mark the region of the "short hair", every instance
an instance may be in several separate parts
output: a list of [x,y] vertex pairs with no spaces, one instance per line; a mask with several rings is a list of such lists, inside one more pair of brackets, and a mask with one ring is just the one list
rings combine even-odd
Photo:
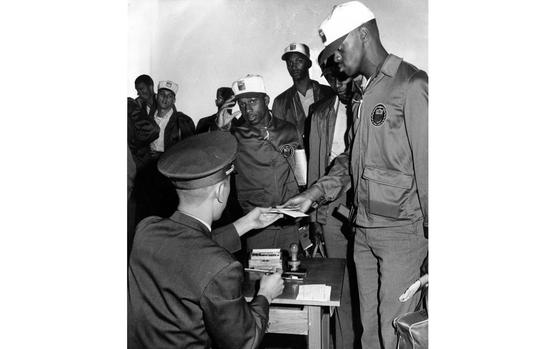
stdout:
[[232,88],[228,87],[221,87],[217,89],[217,97],[221,96],[225,101],[234,95]]
[[149,86],[154,86],[154,82],[152,78],[148,75],[144,74],[142,74],[135,79],[135,85],[142,83],[143,83]]

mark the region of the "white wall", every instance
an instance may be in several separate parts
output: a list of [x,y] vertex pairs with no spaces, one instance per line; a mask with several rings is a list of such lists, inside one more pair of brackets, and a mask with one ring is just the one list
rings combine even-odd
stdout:
[[[302,42],[308,44],[314,64],[310,73],[311,77],[326,84],[315,61],[322,46],[317,30],[321,22],[330,12],[333,6],[344,1],[320,0],[159,0],[129,0],[128,96],[136,96],[133,81],[139,75],[145,73],[151,75],[156,84],[160,80],[172,80],[180,84],[176,104],[178,109],[189,115],[196,123],[200,118],[215,113],[214,99],[216,89],[221,86],[230,86],[233,81],[249,73],[261,74],[272,99],[291,85],[291,80],[280,57],[285,46],[292,42]],[[421,69],[428,70],[428,0],[362,0],[376,15],[382,40],[387,50],[403,58]]]

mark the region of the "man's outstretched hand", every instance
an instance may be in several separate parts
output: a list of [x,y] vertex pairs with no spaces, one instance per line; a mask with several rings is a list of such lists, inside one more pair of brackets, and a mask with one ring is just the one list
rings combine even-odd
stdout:
[[280,206],[277,207],[279,208],[296,209],[303,213],[307,212],[312,205],[313,201],[313,200],[310,195],[305,192],[293,197]]

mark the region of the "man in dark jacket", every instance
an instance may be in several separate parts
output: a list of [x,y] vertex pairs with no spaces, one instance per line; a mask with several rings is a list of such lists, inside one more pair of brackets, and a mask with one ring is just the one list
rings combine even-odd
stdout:
[[293,85],[276,97],[273,103],[272,112],[275,117],[288,121],[296,126],[302,145],[306,144],[305,139],[308,133],[308,126],[306,122],[310,105],[328,96],[333,95],[332,91],[328,86],[322,85],[309,77],[309,70],[312,64],[310,58],[309,47],[301,43],[292,43],[284,49],[284,53],[281,57],[286,63],[287,69],[293,81]]
[[221,215],[230,191],[229,183],[236,151],[236,140],[229,134],[220,132],[192,137],[182,142],[162,156],[158,164],[159,170],[172,181],[179,197],[178,209],[170,218],[150,217],[139,223],[128,268],[128,348],[245,348],[258,348],[266,331],[270,301],[282,293],[283,282],[279,273],[262,277],[257,296],[248,305],[242,292],[244,273],[243,266],[230,255],[235,244],[232,235],[239,240],[238,236],[254,228],[263,227],[278,219],[280,215],[267,213],[268,209],[257,208],[241,219],[217,232],[211,232],[211,223]]
[[178,89],[178,85],[171,81],[160,81],[158,85],[157,104],[157,111],[154,116],[154,118],[160,129],[159,137],[151,145],[153,152],[162,152],[184,138],[194,135],[195,131],[194,123],[190,117],[183,113],[178,111],[175,106],[176,94]]
[[158,136],[150,144],[149,158],[144,169],[138,172],[136,187],[137,191],[137,221],[152,215],[167,216],[172,213],[177,205],[177,197],[173,188],[167,180],[159,172],[156,167],[156,163],[163,152],[181,140],[193,135],[195,128],[192,119],[183,113],[178,111],[175,106],[176,94],[178,90],[178,85],[171,81],[160,81],[158,85],[157,108],[152,117],[148,116],[149,120],[155,122],[158,132]]
[[150,144],[159,136],[159,128],[155,121],[147,115],[138,99],[129,98],[127,100],[127,132],[128,144],[138,171],[141,170],[151,159],[151,151]]
[[[313,104],[310,108],[309,158],[308,169],[308,182],[311,186],[321,177],[327,173],[335,158],[345,150],[346,144],[346,133],[352,118],[351,102],[352,98],[352,78],[340,72],[332,57],[326,63],[321,65],[324,76],[336,94]],[[335,211],[339,205],[348,205],[347,186],[341,192],[336,200],[317,207],[310,215],[311,221],[315,223],[315,229],[321,231],[324,238],[327,256],[331,258],[342,258],[347,260],[347,267],[354,265],[352,256],[348,254],[349,241],[353,242],[350,226],[341,216],[336,214]],[[335,332],[335,349],[354,348],[354,328],[350,285],[354,292],[355,276],[350,283],[348,268],[344,276],[340,307],[335,310]]]
[[153,118],[153,116],[157,108],[157,97],[154,91],[154,84],[153,79],[148,75],[144,74],[139,76],[135,79],[135,88],[137,92],[138,96],[136,99],[137,102],[146,114]]
[[[255,207],[274,207],[299,192],[295,177],[295,151],[300,145],[296,129],[293,124],[273,116],[268,108],[269,97],[266,93],[262,77],[257,75],[248,75],[233,83],[233,88],[242,116],[239,120],[224,112],[234,104],[232,99],[226,102],[219,113],[219,126],[223,129],[229,129],[238,141],[239,153],[236,162],[236,174],[235,178],[238,200],[244,214]],[[291,243],[298,242],[297,226],[293,221],[283,220],[263,230],[247,236],[247,248],[277,248],[288,249]]]
[[[199,133],[214,131],[219,130],[217,123],[217,113],[210,116],[202,118],[198,121],[196,129],[196,134],[201,134]],[[233,95],[233,90],[228,87],[219,87],[216,93],[216,98],[215,102],[216,106],[219,110],[226,100],[230,99]]]

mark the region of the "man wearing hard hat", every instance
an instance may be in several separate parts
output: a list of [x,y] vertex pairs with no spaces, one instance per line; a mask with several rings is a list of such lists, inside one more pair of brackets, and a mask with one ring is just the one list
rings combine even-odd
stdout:
[[284,50],[281,59],[285,61],[287,69],[293,81],[293,85],[276,97],[273,103],[272,111],[274,116],[296,125],[298,133],[302,142],[303,142],[308,133],[306,123],[310,105],[326,97],[333,95],[332,91],[328,86],[322,85],[309,77],[309,70],[312,64],[310,54],[309,47],[302,43],[290,43]]
[[[326,60],[333,55],[341,70],[352,77],[362,75],[362,100],[355,105],[352,138],[350,145],[344,153],[338,156],[328,175],[320,179],[304,193],[288,201],[284,206],[294,206],[306,212],[313,202],[333,201],[350,176],[355,191],[352,217],[355,233],[354,256],[357,274],[363,332],[361,340],[363,348],[396,348],[397,340],[392,322],[398,315],[412,311],[417,304],[419,295],[404,303],[399,302],[398,296],[420,277],[420,267],[427,254],[428,200],[428,78],[426,73],[385,50],[380,40],[374,13],[359,1],[352,1],[335,6],[328,18],[320,25],[319,34],[325,47],[322,58]],[[377,334],[380,325],[381,339]]]
[[[284,120],[274,117],[268,107],[270,100],[265,87],[263,78],[258,75],[248,75],[232,83],[232,87],[235,99],[239,105],[241,116],[237,119],[226,112],[234,103],[233,98],[224,103],[218,117],[218,126],[231,131],[238,141],[239,150],[236,162],[236,169],[235,182],[239,204],[245,214],[256,206],[267,207],[275,207],[299,192],[296,180],[295,152],[301,146],[295,125]],[[292,220],[283,219],[264,229],[247,235],[247,249],[264,248],[280,248],[288,250],[291,243],[299,241],[297,224]]]

